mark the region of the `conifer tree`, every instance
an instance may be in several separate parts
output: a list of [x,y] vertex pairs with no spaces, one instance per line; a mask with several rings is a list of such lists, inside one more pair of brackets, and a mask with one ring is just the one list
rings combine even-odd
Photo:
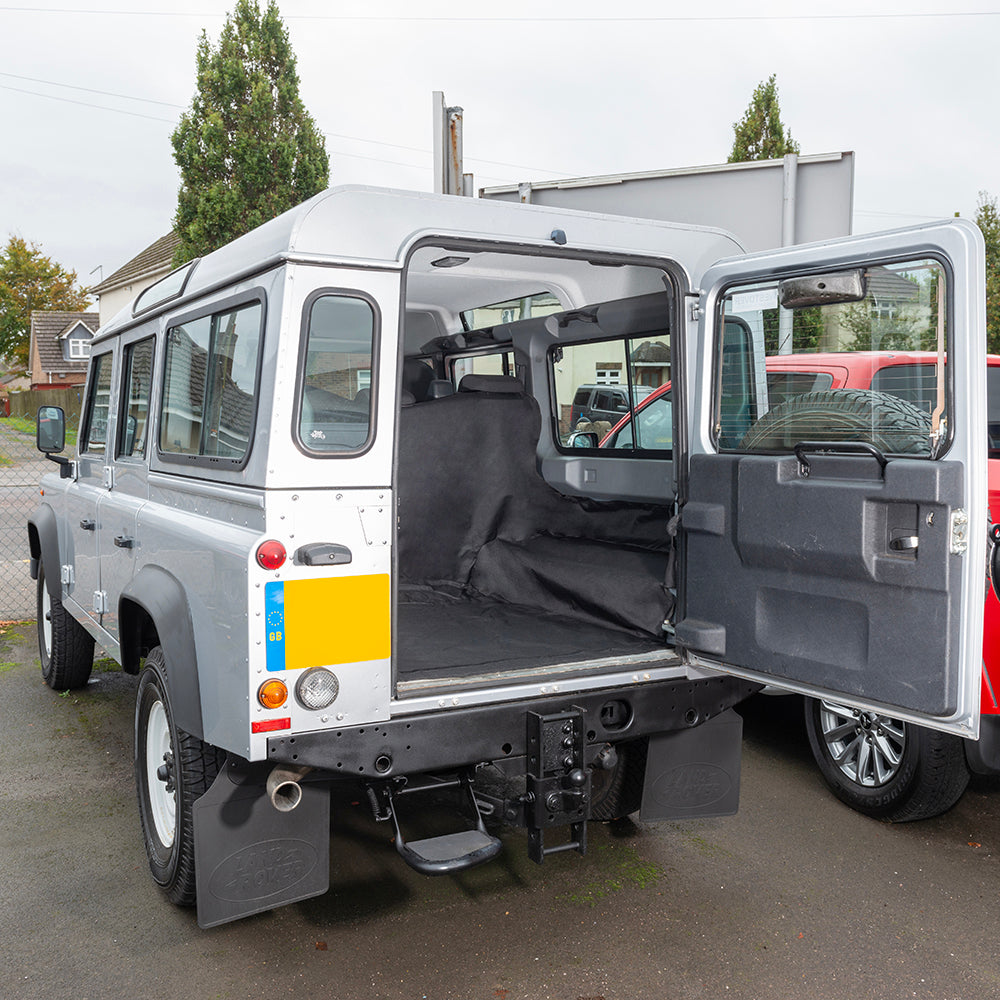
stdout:
[[171,139],[181,181],[174,224],[181,241],[175,255],[175,264],[206,254],[323,190],[328,184],[329,164],[324,139],[301,102],[295,56],[274,0],[270,0],[262,14],[256,0],[239,0],[223,28],[217,49],[212,46],[203,30],[197,49],[197,90],[189,111],[184,114]]
[[731,163],[780,158],[789,153],[800,153],[799,145],[793,139],[790,131],[781,120],[774,73],[766,81],[760,83],[754,90],[750,104],[741,120],[733,124],[734,136],[733,145],[727,162]]
[[974,220],[982,232],[986,246],[986,293],[987,349],[988,353],[1000,354],[1000,215],[995,197],[991,198],[986,191],[980,191]]

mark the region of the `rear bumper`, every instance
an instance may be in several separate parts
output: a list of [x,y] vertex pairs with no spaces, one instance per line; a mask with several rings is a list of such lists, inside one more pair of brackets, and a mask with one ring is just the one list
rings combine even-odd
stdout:
[[272,763],[289,763],[323,769],[346,778],[365,779],[449,769],[525,755],[526,751],[526,711],[547,714],[578,706],[585,713],[586,743],[597,745],[654,734],[689,729],[729,709],[760,689],[758,685],[732,677],[696,680],[675,680],[463,709],[452,709],[337,730],[272,737],[268,740],[268,760]]

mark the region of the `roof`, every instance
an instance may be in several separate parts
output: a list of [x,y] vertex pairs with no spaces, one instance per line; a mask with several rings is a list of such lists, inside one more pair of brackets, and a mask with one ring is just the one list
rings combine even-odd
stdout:
[[140,279],[158,275],[172,270],[174,253],[181,240],[176,232],[172,231],[152,243],[111,275],[89,290],[94,294],[101,294],[130,284]]
[[[328,189],[195,262],[181,296],[169,301],[169,308],[232,282],[235,276],[262,271],[289,259],[305,262],[342,262],[348,265],[399,270],[415,242],[429,238],[489,240],[524,245],[554,245],[553,233],[560,230],[573,247],[628,249],[636,254],[685,260],[685,265],[697,274],[721,257],[741,252],[734,237],[718,229],[569,210],[418,192],[357,186],[345,186]],[[132,321],[131,309],[125,309],[105,326],[101,337],[108,336]]]
[[60,338],[80,322],[92,333],[96,332],[99,324],[99,314],[95,312],[51,311],[32,311],[31,316],[31,343],[37,345],[42,372],[86,372],[89,359],[67,360],[63,357],[63,348]]

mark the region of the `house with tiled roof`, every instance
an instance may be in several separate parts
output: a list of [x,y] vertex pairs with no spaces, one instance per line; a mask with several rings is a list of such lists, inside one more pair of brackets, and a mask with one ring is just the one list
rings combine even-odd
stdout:
[[143,290],[173,270],[173,257],[181,238],[172,231],[151,244],[108,277],[92,288],[89,293],[97,296],[101,326],[106,323]]
[[99,317],[97,312],[37,311],[31,313],[29,356],[29,373],[32,389],[46,389],[82,385],[85,381],[92,337],[98,327]]

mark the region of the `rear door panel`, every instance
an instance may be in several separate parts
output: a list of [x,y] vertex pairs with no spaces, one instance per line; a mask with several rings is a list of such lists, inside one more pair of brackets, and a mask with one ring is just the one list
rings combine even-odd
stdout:
[[[985,544],[986,490],[985,387],[981,248],[977,230],[961,222],[772,253],[718,265],[705,276],[704,318],[696,346],[700,358],[691,395],[692,449],[682,522],[685,572],[676,634],[690,661],[813,695],[870,708],[891,709],[895,716],[969,736],[978,730]],[[862,452],[843,454],[808,448],[797,457],[789,446],[761,454],[737,447],[721,453],[711,429],[717,419],[711,346],[722,318],[727,287],[742,282],[911,258],[937,261],[947,279],[947,304],[942,292],[934,308],[947,308],[949,403],[943,444],[920,457],[888,454],[884,463]],[[766,401],[758,401],[758,418],[767,412]]]

